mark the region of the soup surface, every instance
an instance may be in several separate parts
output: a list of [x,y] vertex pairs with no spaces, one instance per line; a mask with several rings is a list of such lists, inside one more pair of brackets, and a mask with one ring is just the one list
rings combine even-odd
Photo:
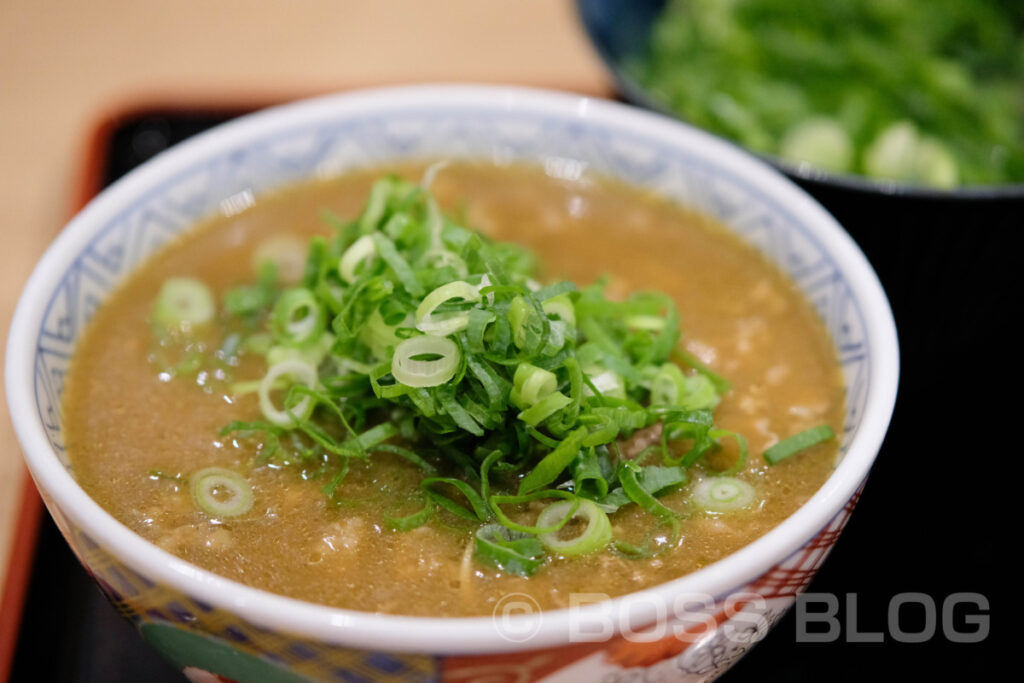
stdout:
[[[384,519],[414,512],[423,472],[408,460],[386,451],[352,461],[332,500],[322,493],[325,481],[314,468],[286,466],[258,457],[259,440],[221,431],[232,420],[259,420],[258,397],[232,384],[261,378],[267,369],[262,356],[242,353],[231,363],[201,363],[187,372],[167,373],[169,351],[154,340],[153,305],[164,282],[173,277],[198,277],[220,295],[254,278],[254,254],[269,243],[287,273],[288,237],[329,233],[323,209],[347,219],[360,214],[373,181],[385,171],[418,180],[422,165],[377,169],[292,188],[261,199],[241,212],[208,220],[165,248],[113,294],[94,319],[76,351],[64,400],[67,446],[77,480],[95,500],[128,527],[168,551],[225,577],[284,595],[333,606],[388,613],[441,616],[490,615],[496,602],[509,593],[529,593],[544,610],[568,605],[571,593],[618,595],[655,585],[708,565],[759,537],[793,512],[817,490],[834,468],[838,445],[835,438],[771,465],[760,454],[777,441],[823,423],[841,432],[845,392],[833,345],[811,306],[775,267],[713,222],[656,197],[600,178],[558,179],[537,168],[455,164],[438,173],[432,188],[444,212],[495,239],[520,243],[540,256],[542,280],[568,279],[583,285],[607,274],[609,299],[652,288],[668,294],[680,309],[684,347],[732,383],[715,410],[715,425],[745,436],[751,455],[736,476],[754,486],[755,501],[741,510],[727,513],[691,510],[691,489],[736,458],[736,442],[728,438],[676,490],[659,497],[664,505],[684,512],[673,535],[637,505],[625,505],[610,516],[615,537],[658,550],[634,555],[609,549],[575,557],[548,554],[541,568],[527,578],[473,561],[474,526],[447,512],[410,531],[394,531]],[[193,472],[215,465],[245,474],[252,487],[254,505],[243,515],[219,518],[197,509],[187,481]],[[217,326],[192,349],[214,357],[228,330]],[[624,453],[658,439],[642,430],[621,445]],[[515,512],[527,520],[535,506],[522,504]]]

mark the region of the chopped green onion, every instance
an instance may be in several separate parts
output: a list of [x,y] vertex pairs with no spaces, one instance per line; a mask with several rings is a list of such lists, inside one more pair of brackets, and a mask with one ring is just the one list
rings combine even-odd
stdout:
[[474,538],[475,543],[474,558],[481,563],[518,576],[528,577],[535,573],[544,562],[543,548],[540,541],[534,536],[509,530],[499,524],[489,524],[479,528],[475,533]]
[[453,378],[459,366],[460,354],[458,346],[449,338],[425,335],[410,338],[399,343],[394,352],[391,369],[392,374],[397,381],[404,385],[417,388],[438,386],[444,384]]
[[212,292],[208,286],[196,278],[180,277],[172,277],[164,282],[157,297],[153,316],[157,322],[168,328],[188,328],[203,325],[210,322],[216,314],[216,303]]
[[853,143],[845,129],[835,120],[829,117],[818,116],[800,120],[787,131],[780,144],[780,156],[794,162],[808,163],[829,171],[840,173],[850,171],[854,157]]
[[680,367],[674,363],[669,362],[662,365],[651,380],[651,405],[661,405],[676,406],[685,410],[701,410],[713,408],[718,404],[719,398],[712,380],[704,374],[697,374],[691,377],[684,375]]
[[532,427],[547,419],[555,413],[568,405],[573,401],[560,392],[556,392],[548,395],[525,410],[519,413],[518,418]]
[[326,320],[326,314],[313,292],[305,288],[295,288],[283,292],[275,304],[272,316],[272,324],[276,337],[286,343],[294,346],[305,344],[318,338],[324,331]]
[[265,267],[270,265],[285,283],[295,283],[302,279],[307,251],[307,242],[297,235],[291,234],[279,234],[268,237],[260,243],[253,253],[252,264],[254,271],[259,274],[263,272]]
[[666,319],[659,316],[653,315],[644,315],[639,314],[627,316],[623,319],[624,324],[631,329],[651,331],[661,331],[665,329],[666,325]]
[[643,471],[640,466],[631,461],[625,461],[620,469],[619,476],[623,491],[631,500],[656,517],[664,518],[680,516],[677,512],[667,507],[656,498],[655,494],[645,489],[638,480],[638,473]]
[[267,363],[271,366],[288,359],[297,359],[316,367],[329,355],[335,338],[330,332],[324,332],[312,341],[298,346],[272,346],[264,351]]
[[423,526],[431,517],[434,511],[434,506],[432,501],[428,498],[421,509],[406,516],[400,517],[393,517],[385,515],[384,519],[388,526],[393,530],[402,532],[409,531]]
[[[648,533],[642,545],[638,546],[622,539],[613,540],[613,548],[620,554],[631,559],[648,559],[656,556],[676,546],[681,534],[681,523],[678,517],[661,517],[657,522],[653,529]],[[670,530],[667,536],[656,535],[657,530],[666,525]]]
[[318,376],[316,368],[311,364],[298,359],[288,359],[271,366],[261,381],[258,391],[259,404],[264,417],[273,424],[284,427],[293,427],[308,417],[313,408],[312,397],[304,396],[295,405],[286,405],[284,410],[278,409],[274,404],[270,395],[279,379],[286,377],[311,389],[318,385]]
[[780,441],[764,451],[763,455],[766,461],[773,465],[792,455],[834,438],[835,434],[831,427],[825,423],[803,431]]
[[[585,529],[572,539],[562,539],[559,531],[540,534],[538,537],[542,544],[550,550],[566,556],[582,555],[599,550],[606,546],[612,539],[612,527],[608,516],[592,501],[580,498],[579,505],[571,519],[583,518],[586,523]],[[573,505],[571,501],[559,501],[550,505],[541,512],[537,520],[537,527],[551,526],[568,515]]]
[[710,477],[698,482],[693,491],[693,500],[701,508],[714,512],[729,512],[739,510],[750,506],[755,501],[755,492],[753,487],[745,481],[733,477],[723,476],[721,477]]
[[395,325],[388,325],[384,320],[379,310],[374,310],[359,334],[359,338],[369,349],[375,358],[383,360],[390,357],[394,349],[401,341],[397,333],[399,327],[411,327],[411,318],[407,318]]
[[342,255],[338,265],[338,273],[344,281],[350,284],[354,283],[357,277],[356,270],[360,265],[368,265],[376,253],[376,247],[372,238],[368,235],[363,235],[354,242]]
[[876,139],[865,149],[864,166],[867,173],[876,178],[920,183],[934,187],[949,188],[956,186],[959,180],[956,162],[947,148],[936,139],[920,135],[916,126],[911,121],[901,120],[880,131]]
[[568,466],[577,455],[585,439],[589,433],[587,427],[579,427],[560,442],[558,446],[549,453],[520,481],[519,494],[529,493],[548,485],[556,479]]
[[749,451],[746,438],[740,433],[727,430],[719,429],[717,430],[709,430],[706,435],[711,439],[717,440],[726,437],[733,438],[737,445],[738,452],[738,456],[735,462],[728,468],[718,473],[721,475],[731,475],[743,469],[747,462]]
[[590,368],[584,371],[587,377],[587,385],[583,392],[586,397],[596,395],[622,399],[626,399],[626,389],[625,382],[622,376],[610,370],[603,370],[599,368]]
[[478,301],[481,295],[477,287],[463,281],[455,281],[444,285],[429,293],[422,301],[416,310],[416,327],[421,331],[429,335],[446,336],[466,328],[469,323],[469,314],[464,311],[450,313],[435,317],[434,312],[439,306],[453,299],[461,299],[468,302]]
[[[538,534],[555,532],[562,528],[571,518],[580,504],[581,498],[568,491],[557,489],[544,489],[525,494],[513,495],[491,495],[488,501],[491,510],[500,523],[508,529],[523,533]],[[502,509],[501,505],[518,505],[548,498],[559,498],[570,502],[571,506],[563,518],[548,526],[532,526],[516,523]]]
[[686,379],[679,367],[673,363],[664,363],[651,380],[650,391],[650,400],[652,405],[679,405],[682,397],[687,394]]
[[517,368],[513,378],[513,385],[510,395],[510,401],[522,410],[528,408],[557,390],[558,383],[556,375],[551,372],[527,363],[522,363]]
[[564,293],[549,299],[543,301],[542,308],[544,312],[550,316],[554,316],[559,320],[571,326],[575,325],[576,321],[575,308],[569,293]]
[[523,296],[516,296],[509,305],[508,319],[511,326],[514,344],[519,348],[525,351],[534,347],[544,334],[543,330],[549,326],[549,321],[538,314],[531,304]]
[[681,347],[678,347],[673,350],[673,355],[679,358],[683,364],[695,370],[701,375],[711,381],[716,391],[720,395],[724,395],[730,391],[731,387],[730,382],[720,375],[712,370],[706,365],[694,354]]
[[203,511],[215,517],[232,517],[244,514],[252,508],[254,500],[251,486],[247,480],[233,471],[219,467],[210,467],[198,471],[192,475],[190,482],[191,493],[195,504]]
[[936,187],[1020,183],[1024,178],[1024,61],[1021,50],[1024,21],[1020,0],[958,0],[941,4],[903,0],[864,0],[832,2],[817,0],[677,0],[657,3],[656,17],[645,34],[645,50],[631,50],[622,64],[629,76],[657,104],[694,124],[744,145],[756,153],[773,154],[835,173],[851,173]]
[[[459,479],[444,477],[429,477],[421,481],[421,487],[429,500],[458,516],[471,521],[485,521],[489,516],[488,507],[481,495],[468,484]],[[432,487],[436,484],[445,484],[451,486],[460,492],[470,504],[468,508]]]

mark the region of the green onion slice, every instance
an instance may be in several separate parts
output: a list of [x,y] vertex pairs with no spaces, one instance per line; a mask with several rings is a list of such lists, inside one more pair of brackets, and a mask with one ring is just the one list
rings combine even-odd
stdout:
[[252,508],[254,500],[251,486],[246,479],[231,470],[219,467],[210,467],[198,471],[191,476],[190,487],[194,502],[201,510],[215,517],[232,517],[244,514]]
[[420,527],[427,523],[433,514],[434,508],[432,501],[429,498],[424,501],[424,506],[419,510],[406,516],[396,517],[385,515],[384,520],[388,527],[396,531],[410,531]]
[[549,453],[520,481],[519,494],[527,494],[542,488],[555,481],[558,477],[568,466],[574,460],[588,435],[588,429],[584,426],[578,428],[572,432]]
[[697,483],[693,491],[693,500],[700,507],[713,512],[729,512],[739,510],[750,506],[755,501],[755,492],[753,487],[746,482],[734,477],[723,476],[721,477],[710,477]]
[[547,419],[555,413],[569,405],[573,401],[560,392],[550,394],[533,405],[529,408],[519,413],[518,418],[527,424],[533,427]]
[[651,380],[650,391],[650,401],[652,405],[669,405],[673,406],[680,405],[681,398],[686,395],[686,379],[678,365],[670,362],[662,365]]
[[622,399],[626,399],[626,387],[625,382],[621,375],[610,370],[604,370],[598,367],[588,368],[585,372],[588,382],[583,391],[584,395],[589,396],[598,395]]
[[537,571],[544,562],[544,554],[541,542],[534,536],[509,530],[499,524],[489,524],[481,527],[476,531],[474,538],[475,543],[474,558],[481,563],[518,576],[528,577]]
[[464,281],[454,281],[437,288],[428,294],[417,307],[416,314],[416,327],[427,335],[447,336],[466,328],[469,323],[469,313],[464,311],[435,316],[434,311],[443,304],[451,300],[460,299],[469,302],[479,301],[481,297],[479,288]]
[[315,388],[318,383],[317,369],[311,364],[296,358],[284,360],[271,366],[261,381],[258,391],[259,404],[264,417],[273,424],[284,427],[295,427],[300,422],[307,419],[313,408],[313,399],[308,395],[304,396],[294,405],[286,405],[285,410],[277,409],[270,395],[279,379],[286,377],[311,389]]
[[[478,492],[465,482],[459,479],[444,477],[429,477],[421,481],[421,487],[427,499],[456,515],[470,521],[484,521],[490,516],[487,504]],[[470,504],[469,508],[433,487],[437,484],[445,484],[451,486],[459,491]]]
[[313,292],[305,288],[295,288],[286,291],[279,297],[274,307],[272,317],[272,325],[276,336],[287,344],[300,345],[316,340],[324,331],[326,322],[326,313]]
[[253,271],[260,273],[269,264],[285,283],[296,283],[302,278],[307,254],[307,241],[298,235],[287,233],[270,236],[261,242],[254,252],[252,258]]
[[[545,489],[526,494],[512,495],[491,495],[488,501],[489,506],[494,515],[502,525],[511,530],[522,533],[537,534],[556,532],[569,521],[579,505],[582,499],[570,492],[562,489]],[[534,501],[549,498],[557,498],[571,502],[571,506],[564,517],[552,525],[547,526],[527,525],[520,524],[511,519],[502,509],[501,505],[522,505]]]
[[825,423],[806,430],[782,440],[764,451],[763,456],[769,463],[773,465],[790,456],[831,439],[836,435],[830,426]]
[[[633,559],[647,559],[652,558],[674,547],[678,544],[681,534],[681,523],[678,517],[665,517],[660,519],[646,536],[641,546],[622,539],[615,539],[612,544],[615,551],[624,556]],[[668,527],[668,532],[665,536],[658,533],[662,527]]]
[[361,265],[368,265],[376,253],[376,245],[370,235],[363,235],[354,242],[342,255],[339,261],[338,268],[339,274],[345,282],[351,284],[355,282],[357,278],[356,269]]
[[215,299],[209,287],[198,279],[185,277],[173,277],[164,282],[156,300],[154,315],[156,321],[169,328],[188,328],[205,324],[211,321],[217,312]]
[[554,316],[559,320],[571,326],[576,324],[576,319],[575,308],[568,292],[565,292],[543,302],[542,307],[543,311],[550,316]]
[[[599,550],[606,546],[612,539],[612,527],[608,516],[592,501],[580,498],[578,507],[569,520],[584,519],[586,526],[578,535],[570,539],[561,538],[559,531],[540,534],[538,537],[542,544],[550,550],[566,556],[582,555]],[[574,502],[568,501],[558,501],[545,508],[537,518],[537,527],[547,527],[552,526],[569,515]]]
[[638,473],[644,469],[630,461],[626,461],[619,469],[619,479],[622,485],[622,489],[628,498],[653,515],[660,518],[676,517],[680,514],[666,506],[657,499],[653,493],[645,489],[638,479]]
[[556,391],[558,384],[556,375],[551,372],[527,363],[521,363],[517,368],[513,378],[513,386],[509,397],[513,403],[522,409],[528,408]]
[[446,337],[424,335],[410,338],[399,343],[394,352],[391,369],[392,374],[397,381],[404,385],[417,388],[432,387],[444,384],[455,376],[460,360],[460,352],[456,343]]

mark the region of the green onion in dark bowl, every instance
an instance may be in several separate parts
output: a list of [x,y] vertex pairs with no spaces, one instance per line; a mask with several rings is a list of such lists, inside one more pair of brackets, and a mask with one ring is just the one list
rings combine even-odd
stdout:
[[[929,200],[1024,200],[1024,12],[1013,2],[885,3],[855,0],[832,3],[743,0],[728,3],[697,0],[640,0],[628,3],[605,0],[577,0],[582,24],[625,99],[697,125],[758,153],[809,188],[837,188],[859,194],[880,194]],[[801,154],[816,163],[787,159],[787,153]]]

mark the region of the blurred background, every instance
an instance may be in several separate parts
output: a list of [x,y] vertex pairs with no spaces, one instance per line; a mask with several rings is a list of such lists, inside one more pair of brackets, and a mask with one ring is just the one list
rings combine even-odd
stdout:
[[[366,86],[434,81],[514,83],[615,98],[623,93],[588,39],[573,0],[179,0],[159,3],[124,0],[0,0],[0,320],[5,331],[20,291],[35,262],[73,211],[104,183],[178,139],[229,116],[294,98]],[[1021,245],[1022,194],[980,203],[931,197],[906,198],[883,192],[859,194],[812,179],[800,180],[849,230],[875,266],[892,302],[902,344],[901,392],[890,435],[850,525],[810,591],[857,595],[857,612],[844,612],[845,630],[881,631],[891,597],[903,591],[920,591],[941,601],[956,590],[990,595],[996,533],[951,501],[950,482],[963,467],[960,458],[990,451],[970,437],[953,438],[937,429],[993,394],[1000,375],[980,365],[996,339],[1009,338],[1016,284],[1014,261]],[[111,610],[81,572],[45,518],[37,528],[38,510],[5,409],[0,425],[0,584],[7,587],[0,617],[0,679],[9,665],[16,680],[178,680]],[[792,614],[727,676],[729,681],[859,680],[882,671],[980,679],[991,666],[989,645],[952,644],[940,637],[922,644],[874,643],[795,644]],[[974,417],[955,429],[966,430],[979,421]],[[631,5],[625,0],[590,5]],[[22,617],[22,597],[31,608]]]

